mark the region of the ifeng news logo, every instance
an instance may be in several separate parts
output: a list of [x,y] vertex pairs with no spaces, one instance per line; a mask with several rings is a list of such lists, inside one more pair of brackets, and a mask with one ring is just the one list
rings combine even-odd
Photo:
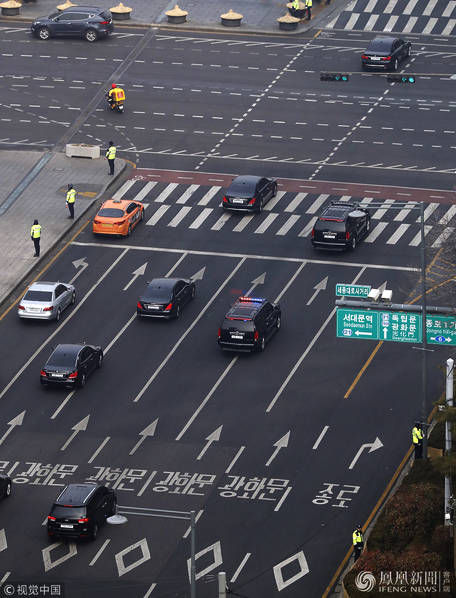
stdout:
[[371,592],[376,586],[376,592],[381,593],[414,593],[418,594],[425,593],[446,593],[451,594],[451,575],[449,571],[381,571],[377,576],[369,571],[360,571],[355,578],[355,584],[358,590],[362,592]]

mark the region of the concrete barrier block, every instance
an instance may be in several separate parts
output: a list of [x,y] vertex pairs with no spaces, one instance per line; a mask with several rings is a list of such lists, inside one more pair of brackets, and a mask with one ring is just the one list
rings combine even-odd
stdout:
[[82,157],[86,158],[95,159],[100,158],[100,146],[96,145],[80,144],[66,144],[66,148],[65,152],[67,157]]

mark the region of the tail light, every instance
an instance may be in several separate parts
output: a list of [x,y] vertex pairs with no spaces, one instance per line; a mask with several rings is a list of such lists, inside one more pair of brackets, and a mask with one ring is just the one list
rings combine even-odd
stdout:
[[78,523],[87,523],[89,520],[89,518],[80,518],[82,519],[78,519]]
[[40,371],[40,376],[46,377],[47,373],[46,375],[46,372],[43,370]]
[[256,203],[256,199],[254,196],[248,203],[248,205],[254,205],[255,201]]
[[101,21],[100,24],[107,25],[105,24],[109,24],[109,21]]
[[138,300],[137,304],[137,308],[142,309],[143,307],[142,305]]
[[94,224],[101,224],[101,221],[100,221],[96,219],[94,219]]
[[224,196],[223,199],[223,203],[228,203],[228,200],[226,196]]
[[77,370],[73,372],[74,373],[69,374],[68,378],[73,379],[77,377],[78,376],[78,372]]
[[172,301],[171,303],[170,303],[165,307],[165,311],[170,311],[172,309],[173,305]]
[[54,517],[49,515],[48,517],[48,521],[54,521],[57,519]]
[[389,61],[391,60],[391,56],[386,56],[388,57],[382,57],[382,61]]
[[363,59],[369,59],[369,56],[364,54],[360,57]]
[[257,341],[259,340],[259,334],[257,330],[255,330],[254,335],[254,340]]
[[346,240],[349,240],[350,238],[350,233],[348,230],[345,235]]
[[20,310],[25,310],[25,307],[23,305],[19,305],[18,308]]
[[53,306],[51,306],[43,308],[44,313],[45,312],[48,312],[53,310]]
[[219,328],[218,331],[218,337],[220,340],[221,336],[221,328]]
[[311,238],[314,238],[315,234],[315,231],[313,227],[311,233]]

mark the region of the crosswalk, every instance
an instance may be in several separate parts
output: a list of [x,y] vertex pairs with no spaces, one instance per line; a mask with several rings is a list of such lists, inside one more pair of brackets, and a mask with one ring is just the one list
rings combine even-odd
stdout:
[[456,35],[456,0],[352,0],[342,12],[332,21],[328,24],[326,28],[383,32],[384,33],[393,32],[407,34],[415,33],[447,36]]
[[[221,206],[225,189],[219,186],[136,180],[132,179],[126,181],[113,197],[141,201],[146,208],[145,225],[149,227],[172,229],[204,230],[237,234],[270,235],[277,237],[288,237],[308,238],[321,210],[332,201],[346,202],[354,201],[371,210],[371,231],[363,242],[371,244],[420,246],[421,241],[420,218],[417,210],[418,204],[412,201],[399,204],[390,198],[380,202],[372,197],[358,197],[311,193],[280,191],[264,208],[261,214],[223,212]],[[424,231],[432,247],[439,247],[456,229],[456,206],[434,202],[427,205],[424,211]]]

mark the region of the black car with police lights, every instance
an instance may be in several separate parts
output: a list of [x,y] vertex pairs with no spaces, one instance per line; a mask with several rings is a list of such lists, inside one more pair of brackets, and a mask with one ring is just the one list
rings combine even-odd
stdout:
[[277,195],[277,190],[278,186],[275,180],[257,176],[246,175],[242,175],[235,178],[227,189],[223,198],[222,206],[224,210],[238,211],[261,212],[265,204],[271,199]]
[[270,302],[266,299],[247,297],[242,296],[235,302],[226,315],[218,331],[218,343],[222,350],[244,352],[263,351],[267,343],[280,328],[281,324],[281,310],[279,305]]
[[363,70],[370,69],[369,68],[397,71],[400,62],[411,56],[411,43],[402,39],[393,37],[377,36],[370,43],[361,57],[361,61]]
[[138,317],[166,318],[164,319],[179,318],[183,307],[190,301],[194,299],[196,292],[195,282],[187,279],[169,278],[159,278],[151,280],[137,301],[137,313]]
[[81,387],[85,386],[88,377],[97,369],[101,368],[103,360],[103,352],[101,347],[85,344],[60,344],[53,351],[40,373],[40,379],[41,385],[46,386],[54,385],[58,386],[73,387],[77,386]]
[[96,539],[99,529],[105,522],[107,518],[116,514],[117,498],[115,491],[102,485],[87,482],[67,485],[54,502],[47,519],[47,531],[49,539],[62,538],[69,538],[73,539],[84,538]]
[[311,242],[314,248],[334,250],[355,249],[360,240],[367,236],[370,230],[371,222],[368,210],[355,203],[341,202],[333,202],[323,210],[314,225],[311,234]]

